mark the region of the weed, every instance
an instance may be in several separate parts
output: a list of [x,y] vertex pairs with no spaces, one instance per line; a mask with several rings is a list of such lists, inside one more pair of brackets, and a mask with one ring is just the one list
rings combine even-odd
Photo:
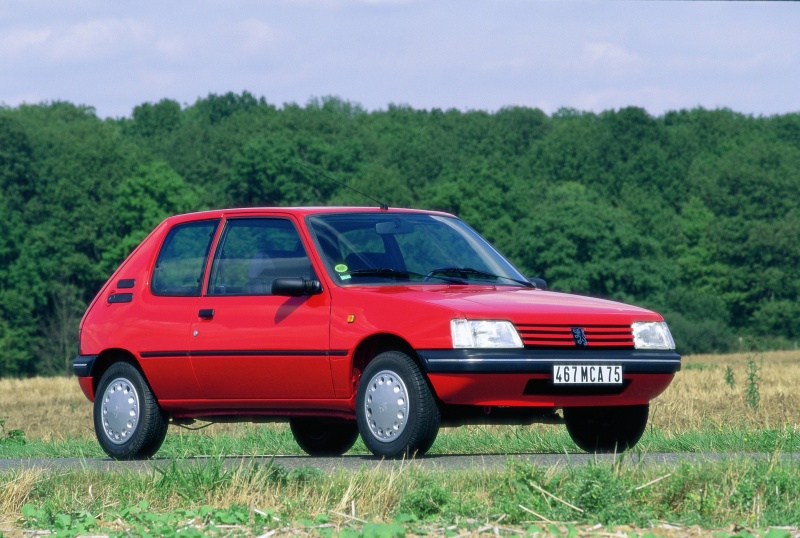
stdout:
[[170,463],[165,469],[155,465],[154,470],[160,477],[157,487],[172,491],[188,501],[198,501],[203,498],[209,493],[214,493],[217,489],[230,482],[231,478],[231,472],[225,469],[221,458],[209,458],[203,463],[190,463],[172,459]]
[[603,465],[589,465],[584,467],[576,468],[570,487],[564,489],[568,496],[576,500],[574,504],[582,509],[587,516],[606,525],[634,522],[641,522],[641,512],[637,513],[630,493],[635,486],[629,482],[611,466]]
[[404,493],[399,502],[398,509],[400,513],[404,513],[412,515],[417,518],[424,519],[434,516],[442,512],[450,501],[453,494],[439,483],[432,480],[426,480]]
[[363,528],[361,534],[362,538],[403,538],[406,533],[405,527],[401,525],[392,523],[390,524],[368,523]]
[[306,485],[312,485],[323,481],[324,477],[324,473],[319,469],[312,467],[300,467],[289,471],[286,475],[286,481],[292,483]]
[[6,431],[5,425],[7,421],[7,418],[0,418],[0,444],[8,443],[9,444],[15,443],[20,444],[25,444],[25,432],[20,429],[13,429]]
[[731,389],[735,389],[735,382],[734,373],[732,367],[728,365],[725,372],[725,382]]
[[757,363],[752,355],[748,356],[747,369],[747,383],[745,391],[745,399],[748,406],[752,409],[757,409],[760,404],[760,387],[761,377],[760,373],[763,365],[763,359],[761,360],[761,364]]

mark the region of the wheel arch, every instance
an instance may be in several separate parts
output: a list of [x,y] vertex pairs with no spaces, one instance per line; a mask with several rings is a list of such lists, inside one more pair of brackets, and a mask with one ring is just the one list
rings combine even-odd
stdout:
[[101,352],[97,357],[92,368],[92,388],[95,395],[100,380],[105,372],[113,365],[120,362],[125,362],[130,364],[140,372],[145,381],[149,383],[139,363],[134,354],[127,350],[119,348],[111,348]]
[[423,376],[431,391],[438,400],[438,397],[425,369],[423,362],[411,344],[405,339],[395,334],[387,333],[379,333],[370,336],[359,343],[353,355],[352,369],[353,389],[354,394],[357,389],[360,379],[361,374],[364,370],[369,362],[382,353],[388,351],[400,351],[406,353],[416,364]]
[[408,341],[396,335],[388,333],[379,333],[368,337],[358,344],[353,355],[352,369],[355,376],[360,375],[368,363],[378,355],[383,352],[391,350],[396,350],[405,352],[421,367],[421,362],[414,349]]

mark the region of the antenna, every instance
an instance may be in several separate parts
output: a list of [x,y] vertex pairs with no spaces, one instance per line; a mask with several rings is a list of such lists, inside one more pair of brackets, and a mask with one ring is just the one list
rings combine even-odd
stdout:
[[389,209],[388,205],[358,190],[353,187],[331,177],[312,166],[300,161],[294,161],[298,165],[308,169],[317,174],[339,185],[351,190],[364,197],[378,204],[381,210],[386,211]]

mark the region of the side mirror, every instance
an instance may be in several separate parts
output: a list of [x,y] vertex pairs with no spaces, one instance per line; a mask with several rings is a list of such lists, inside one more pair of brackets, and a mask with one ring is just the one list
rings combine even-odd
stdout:
[[541,278],[533,277],[528,277],[528,280],[536,286],[536,288],[543,290],[547,290],[548,286],[546,280]]
[[309,280],[299,277],[287,277],[285,278],[276,278],[272,283],[272,295],[281,296],[298,297],[312,295],[321,294],[323,290],[321,282],[317,280]]

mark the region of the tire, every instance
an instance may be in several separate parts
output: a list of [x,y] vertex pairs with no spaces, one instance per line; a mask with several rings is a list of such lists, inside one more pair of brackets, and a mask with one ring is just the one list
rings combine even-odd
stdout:
[[363,442],[374,455],[387,458],[396,458],[421,456],[431,447],[438,433],[441,416],[437,403],[426,379],[412,359],[405,353],[398,351],[389,351],[380,354],[371,361],[364,370],[357,390],[356,407],[357,423]]
[[300,417],[290,419],[290,427],[295,440],[300,447],[308,454],[314,456],[339,456],[345,453],[352,447],[359,435],[358,427],[355,421],[350,421],[321,418]]
[[564,408],[563,412],[568,433],[577,446],[587,452],[594,453],[620,453],[635,446],[644,432],[647,423],[649,411],[649,404],[632,406]]
[[119,362],[111,366],[102,376],[99,383],[94,404],[94,420],[96,436],[103,450],[111,457],[119,460],[142,459],[148,458],[155,454],[162,444],[166,435],[168,424],[146,380],[137,368],[127,362]]

